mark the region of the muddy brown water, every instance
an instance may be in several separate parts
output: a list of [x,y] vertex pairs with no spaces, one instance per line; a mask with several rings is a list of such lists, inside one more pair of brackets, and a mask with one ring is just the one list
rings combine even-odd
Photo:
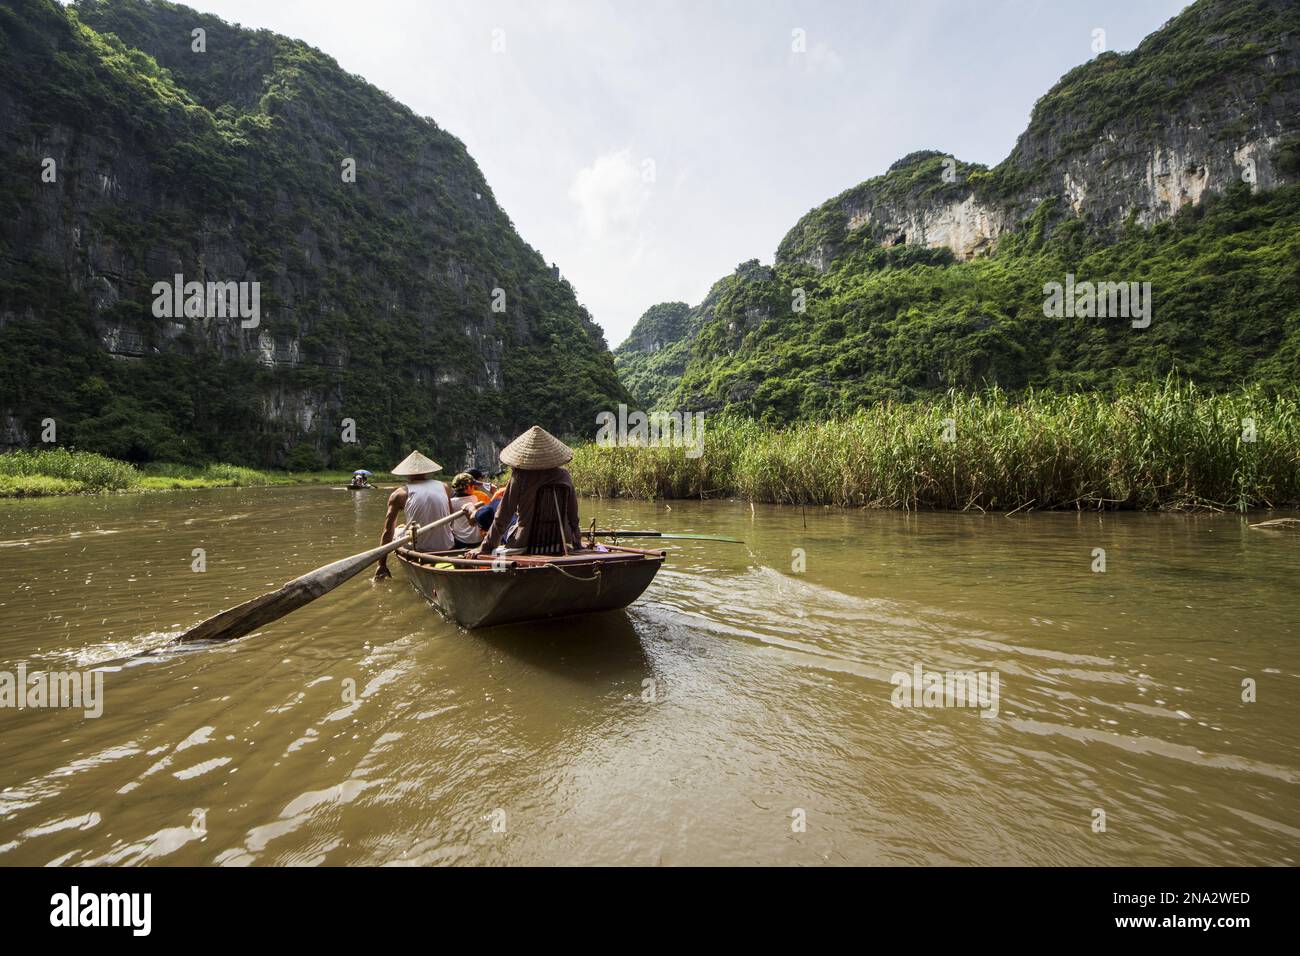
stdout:
[[[704,864],[1294,864],[1300,852],[1300,536],[1252,531],[1236,516],[1045,514],[998,516],[788,509],[724,502],[583,502],[584,522],[732,536],[744,544],[668,541],[669,561],[646,595],[625,613],[467,634],[437,617],[400,575],[379,586],[361,578],[255,635],[225,646],[156,655],[143,653],[204,616],[376,541],[383,494],[277,487],[0,503],[0,673],[101,672],[102,715],[71,708],[0,708],[0,864]],[[895,674],[967,671],[998,679],[976,706],[895,706]],[[207,570],[191,569],[201,547]]]

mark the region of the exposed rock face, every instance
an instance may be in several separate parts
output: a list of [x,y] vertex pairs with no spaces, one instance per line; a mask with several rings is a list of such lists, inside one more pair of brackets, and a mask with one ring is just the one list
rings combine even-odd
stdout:
[[1174,216],[1183,205],[1200,203],[1206,196],[1245,181],[1254,189],[1271,189],[1296,177],[1280,168],[1280,146],[1300,134],[1300,39],[1293,0],[1201,0],[1127,54],[1107,53],[1072,71],[1037,104],[1029,126],[1000,170],[1012,181],[1023,176],[1027,181],[1021,204],[1055,192],[1067,196],[1072,211],[1110,229],[1132,218],[1147,226]]
[[1300,31],[1294,29],[1294,4],[1287,0],[1201,0],[1129,54],[1106,53],[1071,72],[1037,103],[1030,123],[1005,161],[990,171],[929,150],[902,159],[883,176],[865,182],[805,216],[781,244],[776,261],[825,271],[847,241],[862,229],[884,245],[900,243],[947,248],[961,261],[991,252],[1001,234],[1022,224],[1043,201],[1062,201],[1061,213],[1085,219],[1096,229],[1112,232],[1130,220],[1147,227],[1238,183],[1268,190],[1296,178],[1285,168],[1286,148],[1300,133]]
[[947,248],[959,259],[969,259],[992,250],[998,235],[1009,225],[1009,217],[1003,210],[980,201],[971,193],[963,199],[931,205],[882,203],[876,206],[869,205],[849,210],[848,229],[852,232],[869,226],[886,237],[889,244],[905,243],[911,245]]
[[982,168],[961,162],[936,151],[920,151],[897,161],[885,175],[860,184],[806,215],[782,241],[777,251],[776,262],[782,265],[804,264],[824,273],[845,247],[863,239],[885,246],[907,245],[949,250],[960,261],[992,252],[1001,233],[1015,225],[1016,217],[1004,203],[994,201],[977,192],[967,181],[971,173],[987,174]]
[[[115,438],[146,412],[167,441],[122,452],[146,457],[162,454],[281,464],[290,448],[305,443],[336,464],[389,457],[415,444],[454,468],[469,448],[482,465],[516,433],[536,421],[561,434],[588,429],[596,411],[626,399],[601,332],[557,272],[518,236],[462,143],[297,40],[242,29],[184,7],[138,0],[80,0],[67,9],[50,0],[4,0],[0,25],[0,318],[0,348],[27,361],[0,362],[0,421],[19,421],[16,433],[30,440],[47,414],[80,446],[115,453]],[[153,285],[179,275],[187,282],[258,283],[261,311],[256,324],[214,313],[158,315]],[[341,439],[343,419],[357,422],[357,443]],[[206,28],[206,51],[190,47],[194,27]],[[561,391],[548,386],[548,374],[577,383]],[[57,175],[41,179],[47,158]]]
[[[705,301],[688,311],[678,341],[664,343],[655,308],[617,355],[620,373],[638,399],[665,410],[733,409],[772,420],[803,418],[886,400],[910,401],[949,388],[1106,388],[1172,373],[1213,387],[1294,380],[1300,337],[1296,330],[1289,228],[1300,213],[1300,4],[1292,0],[1198,0],[1127,54],[1103,53],[1065,76],[1036,103],[1029,124],[1005,160],[990,170],[938,151],[919,151],[807,213],[781,240],[772,270],[750,261],[714,285]],[[1065,280],[1085,256],[1108,273],[1091,278],[1127,282],[1159,276],[1157,325],[1137,336],[1132,326],[1083,317],[1044,323],[1042,288]],[[972,260],[997,255],[996,266]],[[1186,263],[1199,270],[1189,283]]]

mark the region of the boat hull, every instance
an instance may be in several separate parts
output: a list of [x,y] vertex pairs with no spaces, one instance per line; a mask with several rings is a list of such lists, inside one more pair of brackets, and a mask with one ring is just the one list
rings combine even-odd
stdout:
[[[411,584],[446,616],[468,630],[626,608],[647,588],[664,561],[665,552],[615,547],[603,555],[589,552],[561,558],[525,556],[509,559],[509,567],[493,568],[491,562],[471,562],[459,560],[460,551],[431,553],[400,549],[395,553]],[[455,567],[435,568],[435,564],[455,561]]]

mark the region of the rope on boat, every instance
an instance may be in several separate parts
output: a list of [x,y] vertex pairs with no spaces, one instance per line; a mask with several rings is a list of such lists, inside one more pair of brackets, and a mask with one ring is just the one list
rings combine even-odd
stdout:
[[602,587],[602,581],[601,568],[598,564],[593,568],[594,573],[590,576],[581,576],[565,569],[557,563],[549,563],[544,566],[551,568],[572,579],[586,582],[595,581],[597,586],[596,591],[598,597]]

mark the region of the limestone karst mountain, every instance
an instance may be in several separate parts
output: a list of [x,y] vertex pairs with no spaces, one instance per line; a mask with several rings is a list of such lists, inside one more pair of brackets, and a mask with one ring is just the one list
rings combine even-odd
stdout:
[[[951,388],[1023,387],[1100,388],[1176,373],[1216,387],[1253,379],[1285,384],[1300,372],[1300,5],[1292,0],[1198,0],[1128,53],[1104,53],[1071,71],[1037,102],[1027,127],[1005,160],[990,170],[938,151],[919,151],[807,213],[780,242],[772,267],[748,261],[675,322],[679,337],[662,334],[656,306],[643,318],[658,334],[639,327],[615,352],[621,376],[640,401],[663,408],[735,410],[775,420],[821,415],[884,399],[911,399]],[[1145,329],[1095,315],[1044,316],[1044,285],[1073,281],[1152,284],[1153,320]]]
[[[307,45],[269,32],[247,30],[182,6],[146,0],[4,0],[0,16],[0,447],[37,442],[45,419],[57,421],[60,442],[129,459],[220,460],[252,464],[383,463],[414,444],[453,467],[474,458],[485,465],[509,436],[539,420],[558,433],[589,431],[596,412],[626,399],[603,336],[568,286],[518,235],[462,142]],[[155,285],[182,281],[258,284],[259,319],[156,310]]]

